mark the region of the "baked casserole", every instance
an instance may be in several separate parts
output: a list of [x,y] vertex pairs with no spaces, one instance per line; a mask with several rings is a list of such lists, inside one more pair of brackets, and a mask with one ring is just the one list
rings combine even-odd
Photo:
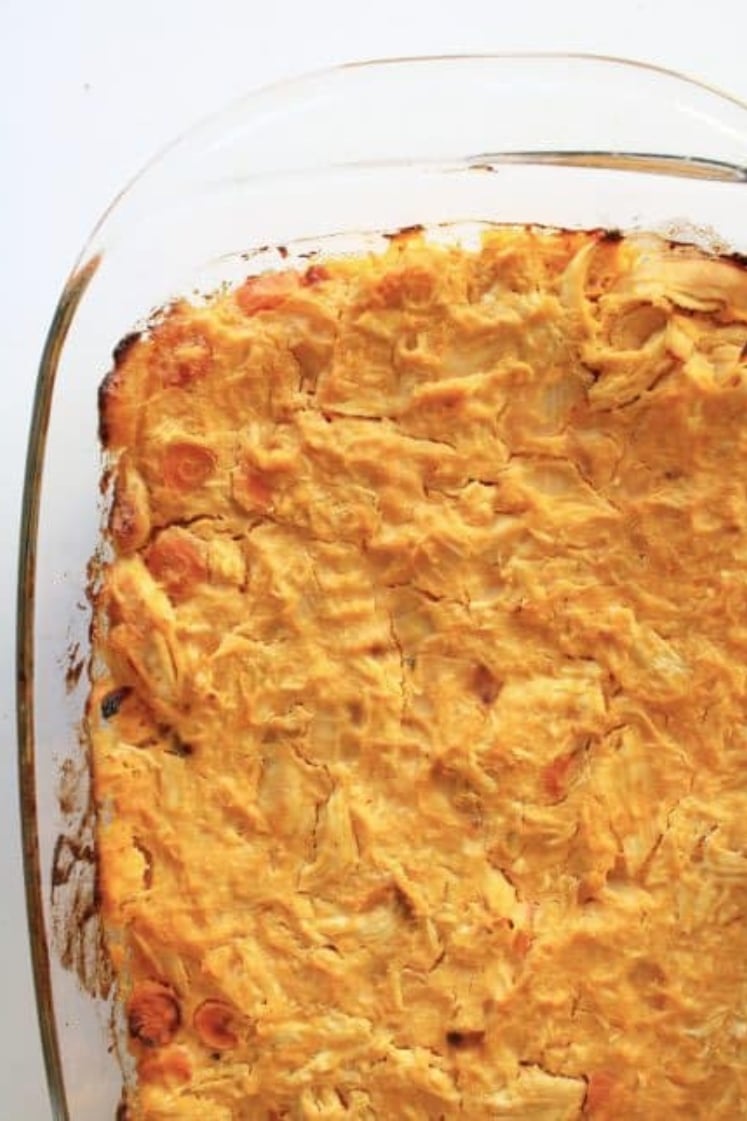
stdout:
[[128,1121],[488,1121],[734,1121],[747,1110],[747,277],[742,263],[644,236],[495,226],[474,249],[412,231],[392,239],[387,251],[261,275],[202,301],[173,303],[144,334],[124,340],[100,396],[101,433],[115,472],[109,534],[113,552],[96,591],[95,676],[89,708],[97,812],[100,903],[136,1072],[127,1095]]

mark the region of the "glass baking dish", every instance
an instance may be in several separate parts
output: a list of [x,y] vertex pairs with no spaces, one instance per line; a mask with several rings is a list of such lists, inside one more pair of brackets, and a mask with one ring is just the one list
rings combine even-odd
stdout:
[[575,228],[646,229],[721,253],[747,254],[747,106],[675,74],[615,59],[548,55],[422,58],[373,62],[330,70],[255,93],[199,126],[168,148],[123,192],[94,231],[60,297],[42,357],[28,454],[18,600],[18,712],[21,796],[31,948],[53,1114],[56,1121],[103,1121],[116,1116],[128,1060],[121,1052],[97,918],[94,822],[83,720],[88,683],[90,607],[87,594],[96,571],[106,501],[100,488],[102,459],[97,437],[97,388],[111,364],[112,347],[175,295],[206,291],[263,269],[282,267],[320,251],[349,252],[383,245],[387,234],[416,223],[467,240],[486,222],[533,223]]

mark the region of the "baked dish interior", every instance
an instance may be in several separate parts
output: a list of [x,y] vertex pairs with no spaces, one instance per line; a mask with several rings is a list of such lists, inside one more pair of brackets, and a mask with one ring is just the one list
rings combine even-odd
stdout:
[[97,806],[100,903],[135,1070],[126,1098],[129,1121],[496,1121],[731,1121],[745,1116],[747,1066],[747,271],[739,262],[643,236],[493,227],[474,249],[414,232],[392,239],[388,250],[259,276],[202,301],[173,303],[140,335],[125,339],[101,391],[101,431],[115,481],[108,535],[112,550],[96,591],[93,682],[88,714]]

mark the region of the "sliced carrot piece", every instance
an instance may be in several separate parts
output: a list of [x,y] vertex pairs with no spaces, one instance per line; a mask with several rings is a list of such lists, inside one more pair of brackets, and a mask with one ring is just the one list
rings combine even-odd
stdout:
[[195,1011],[193,1018],[193,1023],[195,1030],[203,1043],[214,1050],[225,1050],[235,1047],[238,1043],[238,1037],[234,1029],[234,1013],[230,1006],[222,1001],[215,999],[207,999]]
[[181,1014],[178,1001],[172,990],[167,986],[155,981],[144,981],[136,986],[127,1003],[127,1022],[130,1035],[148,1047],[160,1047],[166,1045],[172,1041],[181,1023]]
[[202,486],[215,472],[217,462],[215,454],[208,448],[203,445],[186,441],[175,441],[166,448],[163,459],[163,479],[167,485],[180,490],[195,490]]

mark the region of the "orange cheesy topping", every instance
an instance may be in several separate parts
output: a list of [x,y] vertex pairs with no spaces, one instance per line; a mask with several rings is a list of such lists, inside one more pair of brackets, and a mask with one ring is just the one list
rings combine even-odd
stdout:
[[747,1088],[747,272],[738,262],[643,237],[493,227],[475,250],[412,233],[378,254],[320,261],[306,270],[264,275],[198,303],[179,302],[122,351],[101,392],[101,430],[116,473],[109,536],[114,549],[97,594],[94,651],[100,663],[89,706],[98,824],[101,907],[138,1077],[127,1092],[130,1121],[685,1121],[733,1121],[744,1114]]

